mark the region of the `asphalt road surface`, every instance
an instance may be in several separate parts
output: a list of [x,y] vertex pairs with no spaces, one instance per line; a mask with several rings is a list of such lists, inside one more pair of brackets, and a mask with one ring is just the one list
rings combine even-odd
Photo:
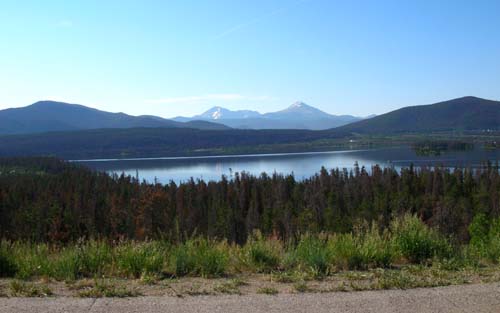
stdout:
[[98,312],[121,313],[135,312],[139,313],[150,312],[174,313],[201,312],[213,313],[218,312],[260,312],[264,313],[277,312],[281,313],[310,312],[318,313],[327,312],[372,312],[376,313],[389,312],[405,312],[500,312],[500,283],[493,284],[469,285],[422,289],[354,292],[346,293],[339,292],[331,293],[284,294],[272,296],[268,295],[216,296],[190,296],[182,298],[170,297],[142,297],[122,299],[114,298],[90,299],[57,297],[53,298],[0,298],[0,313],[21,312],[28,312],[32,313],[43,312]]

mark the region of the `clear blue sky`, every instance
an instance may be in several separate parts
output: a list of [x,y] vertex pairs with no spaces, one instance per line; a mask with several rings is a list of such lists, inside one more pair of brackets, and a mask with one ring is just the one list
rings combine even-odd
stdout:
[[298,99],[331,113],[363,115],[383,113],[403,106],[429,103],[467,95],[471,95],[500,100],[500,0],[474,1],[449,0],[416,1],[252,0],[183,0],[155,1],[68,0],[0,1],[0,108],[24,106],[42,99],[53,99],[82,104],[113,112],[121,111],[133,114],[154,114],[166,117],[197,114],[217,104],[232,109],[250,108],[264,112],[282,109]]

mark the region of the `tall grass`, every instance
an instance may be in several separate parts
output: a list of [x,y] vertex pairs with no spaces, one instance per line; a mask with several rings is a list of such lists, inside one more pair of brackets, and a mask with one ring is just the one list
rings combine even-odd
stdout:
[[255,232],[250,238],[243,248],[245,259],[250,268],[254,269],[258,272],[270,272],[279,269],[284,253],[283,243],[275,238],[265,239],[260,232]]
[[294,250],[290,251],[288,264],[302,270],[308,271],[316,277],[327,275],[330,270],[330,251],[327,247],[327,236],[315,236],[307,234],[302,237]]
[[201,238],[189,239],[184,243],[180,244],[171,251],[170,260],[170,271],[177,276],[193,275],[197,275],[205,277],[214,277],[223,275],[226,271],[229,256],[228,253],[229,249],[225,242],[219,243]]
[[46,276],[49,277],[54,277],[55,260],[59,257],[56,253],[50,252],[47,244],[34,244],[22,242],[15,242],[8,246],[8,251],[17,266],[16,277],[23,279],[34,277]]
[[486,217],[484,214],[477,214],[474,218],[469,228],[469,233],[471,238],[469,252],[477,257],[486,260],[487,262],[500,263],[500,218],[490,221]]
[[16,264],[14,259],[10,253],[9,244],[9,243],[5,241],[1,241],[0,244],[0,278],[5,277],[11,277],[15,275],[17,271],[17,264]]
[[453,247],[447,239],[426,225],[416,216],[407,215],[394,221],[389,229],[381,230],[377,224],[363,224],[352,233],[340,234],[306,234],[293,244],[283,242],[274,238],[267,238],[256,232],[244,246],[229,245],[226,241],[218,241],[201,238],[192,238],[176,245],[161,241],[148,241],[144,242],[124,241],[113,243],[95,240],[82,241],[75,244],[59,247],[43,243],[14,242],[0,241],[0,276],[27,279],[37,277],[48,277],[60,280],[73,280],[84,277],[95,278],[100,277],[157,278],[167,275],[179,277],[188,275],[193,276],[214,277],[226,275],[237,272],[256,273],[278,272],[282,274],[293,273],[300,273],[314,277],[321,277],[337,271],[390,267],[402,263],[420,264],[424,266],[434,264],[451,268],[461,268],[467,262],[474,264],[484,261],[491,262],[500,262],[500,220],[485,224],[479,216],[471,227],[471,245],[462,247]]
[[337,270],[349,270],[364,269],[378,267],[388,267],[392,262],[395,256],[394,245],[391,243],[389,231],[386,231],[381,234],[378,229],[377,224],[373,224],[368,230],[359,230],[355,233],[334,235],[328,240],[328,250],[330,251],[331,261]]
[[433,258],[448,258],[453,256],[453,248],[448,240],[441,235],[435,230],[428,227],[417,217],[412,215],[406,215],[401,218],[393,220],[391,227],[392,234],[395,246],[399,253],[411,263],[422,263],[430,261]]
[[161,275],[165,267],[168,245],[161,242],[139,242],[131,241],[122,243],[116,247],[114,255],[115,255],[115,263],[120,274],[127,277],[138,278],[144,274],[152,274]]

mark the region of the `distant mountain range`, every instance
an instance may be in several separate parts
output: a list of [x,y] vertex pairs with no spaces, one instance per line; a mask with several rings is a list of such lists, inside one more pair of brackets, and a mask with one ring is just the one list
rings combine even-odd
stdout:
[[344,116],[334,116],[301,102],[297,102],[284,110],[263,114],[251,110],[233,111],[219,107],[215,107],[200,115],[189,118],[166,119],[155,116],[133,116],[122,113],[111,113],[79,105],[50,101],[41,101],[26,107],[0,110],[0,135],[39,133],[57,131],[74,131],[112,128],[116,129],[139,128],[189,128],[201,130],[224,130],[231,131],[235,128],[244,129],[292,129],[325,130],[339,134],[387,134],[410,133],[427,133],[441,131],[482,130],[500,130],[500,102],[473,97],[464,97],[434,104],[406,107],[381,115],[364,119],[348,115]]
[[25,107],[0,110],[0,134],[12,134],[35,133],[54,131],[72,131],[89,129],[110,128],[126,128],[149,127],[176,128],[192,128],[208,130],[215,130],[228,129],[228,127],[221,124],[194,120],[186,122],[179,122],[154,116],[133,116],[122,113],[111,113],[87,107],[81,105],[50,101],[41,101]]
[[338,131],[363,134],[386,134],[409,133],[427,133],[441,131],[484,130],[500,130],[500,102],[469,96],[428,105],[423,105],[406,107],[384,114],[337,128]]
[[244,110],[233,111],[217,106],[201,114],[190,117],[178,117],[173,120],[183,122],[195,120],[202,120],[220,123],[232,128],[247,129],[301,129],[320,130],[333,128],[357,121],[362,120],[362,118],[349,115],[332,115],[315,108],[302,102],[296,102],[287,108],[280,111],[262,114],[256,111]]
[[[114,158],[251,153],[299,152],[325,149],[323,144],[332,140],[337,143],[346,143],[356,134],[396,135],[405,133],[422,134],[437,132],[445,132],[451,136],[456,132],[467,130],[481,131],[488,130],[500,130],[500,102],[472,97],[465,97],[429,105],[407,107],[374,117],[339,127],[326,130],[280,129],[255,130],[251,129],[235,129],[205,120],[184,122],[167,120],[152,116],[133,117],[122,113],[110,113],[75,105],[53,102],[42,102],[23,108],[0,111],[0,152],[0,156],[29,155],[54,155],[65,158]],[[300,119],[313,120],[324,113],[299,102],[286,110],[273,113],[258,115],[260,120],[265,119],[270,123],[282,120],[285,116],[300,123]],[[239,117],[253,115],[252,111],[237,112],[231,111],[229,113],[221,109],[204,113],[216,121],[222,119],[225,114]],[[243,120],[246,118],[232,118],[227,120]],[[36,134],[20,134],[29,132],[39,132]],[[51,133],[41,133],[50,129]],[[249,121],[255,118],[247,117]],[[13,136],[4,134],[18,134]]]

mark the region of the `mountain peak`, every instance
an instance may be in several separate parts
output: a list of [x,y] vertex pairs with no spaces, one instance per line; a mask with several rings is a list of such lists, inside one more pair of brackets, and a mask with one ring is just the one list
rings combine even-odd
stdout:
[[301,101],[296,101],[284,109],[279,111],[262,114],[256,111],[246,110],[229,110],[219,106],[215,106],[201,114],[193,116],[189,118],[179,117],[174,120],[178,121],[199,120],[208,120],[227,125],[234,128],[251,129],[327,129],[346,124],[350,122],[357,121],[361,119],[353,116],[334,116],[320,110]]
[[299,112],[303,114],[307,114],[320,115],[326,116],[330,115],[320,110],[301,101],[297,101],[293,103],[292,103],[288,108],[280,112]]
[[215,111],[228,110],[220,106],[215,106],[213,107],[206,112],[211,111]]
[[99,111],[99,110],[89,107],[78,104],[68,103],[59,101],[49,100],[42,100],[34,103],[26,107],[27,109],[32,108],[30,109],[41,110],[74,110],[95,111]]
[[297,101],[293,103],[288,107],[291,109],[296,108],[307,107],[308,105],[301,101]]
[[31,106],[39,107],[56,106],[60,106],[71,105],[68,103],[61,102],[57,101],[47,100],[41,100],[43,101],[38,101],[32,104]]
[[228,119],[249,118],[261,116],[259,112],[248,110],[239,110],[233,111],[219,106],[215,106],[200,115],[193,116],[192,119],[215,120]]
[[211,115],[214,120],[220,119],[222,116],[222,112],[223,108],[219,107],[215,107],[214,106],[213,111]]
[[223,117],[229,110],[219,106],[215,106],[204,112],[201,116],[202,117],[210,119],[217,120]]

